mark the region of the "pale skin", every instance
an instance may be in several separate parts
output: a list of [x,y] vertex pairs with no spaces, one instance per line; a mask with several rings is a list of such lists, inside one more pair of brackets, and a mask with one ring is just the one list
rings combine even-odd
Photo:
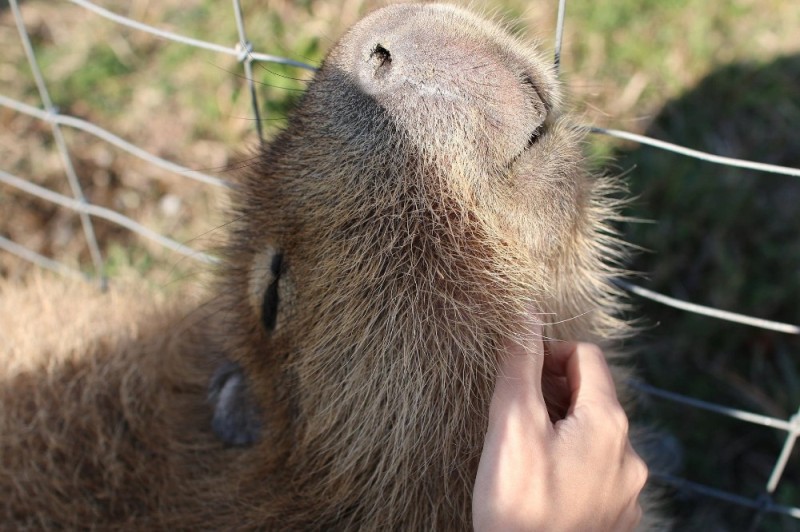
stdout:
[[[647,467],[631,446],[628,435],[628,420],[617,398],[611,374],[600,349],[593,344],[549,341],[547,355],[543,347],[541,326],[532,317],[526,325],[526,342],[507,341],[506,357],[502,363],[490,409],[488,430],[473,492],[473,521],[476,531],[520,531],[524,530],[579,531],[633,530],[643,514],[637,499],[647,479]],[[570,407],[565,418],[553,423],[548,415],[542,392],[542,372],[562,377],[570,393]]]

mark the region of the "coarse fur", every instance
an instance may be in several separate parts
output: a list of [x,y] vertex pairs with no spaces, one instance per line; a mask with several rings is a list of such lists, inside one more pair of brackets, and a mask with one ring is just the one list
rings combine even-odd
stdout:
[[[0,362],[2,409],[0,413],[0,520],[5,525],[43,526],[307,529],[470,529],[471,495],[503,340],[517,335],[522,316],[532,308],[539,312],[547,340],[577,339],[606,343],[626,330],[615,314],[622,308],[609,280],[619,273],[620,245],[607,223],[616,216],[615,180],[589,175],[581,150],[582,138],[561,109],[560,87],[548,60],[498,26],[453,6],[395,5],[373,13],[350,30],[332,49],[284,129],[234,187],[231,229],[222,267],[207,302],[144,303],[130,293],[84,298],[41,283],[20,295],[6,288],[0,309],[8,355]],[[71,320],[46,325],[48,334],[40,337],[40,316],[16,329],[4,321],[20,308],[51,304],[46,320],[62,316]],[[211,420],[219,433],[246,426],[239,448],[215,440]],[[230,388],[223,380],[208,405],[204,387],[221,375],[237,375]],[[241,389],[248,397],[233,399],[241,418],[218,407]],[[555,417],[564,405],[554,386],[546,387]],[[258,423],[239,423],[255,415]]]

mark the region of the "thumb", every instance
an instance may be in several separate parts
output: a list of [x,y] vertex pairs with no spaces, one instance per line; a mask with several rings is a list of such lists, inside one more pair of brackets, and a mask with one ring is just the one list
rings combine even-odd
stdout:
[[492,406],[505,410],[512,408],[522,408],[527,415],[549,419],[542,392],[542,375],[544,359],[544,349],[542,339],[542,326],[535,313],[529,313],[521,324],[519,335],[506,340],[503,345],[504,349],[500,356],[500,363]]

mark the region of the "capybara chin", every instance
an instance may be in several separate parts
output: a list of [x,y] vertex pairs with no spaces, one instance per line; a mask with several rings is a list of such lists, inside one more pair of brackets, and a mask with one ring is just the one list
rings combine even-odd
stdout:
[[[102,312],[105,332],[63,348],[31,341],[25,344],[26,368],[3,369],[1,505],[5,524],[110,527],[445,530],[470,528],[470,501],[503,339],[517,335],[521,315],[534,309],[545,323],[546,338],[606,341],[625,332],[614,313],[621,307],[609,282],[621,252],[607,221],[615,215],[614,181],[587,173],[579,135],[561,108],[560,88],[548,58],[497,25],[453,6],[396,5],[376,11],[353,27],[330,51],[283,131],[265,149],[234,187],[231,229],[218,277],[204,305],[175,302],[139,312]],[[60,308],[47,288],[27,297],[44,301],[56,312]],[[564,404],[550,386],[547,399],[556,417]]]

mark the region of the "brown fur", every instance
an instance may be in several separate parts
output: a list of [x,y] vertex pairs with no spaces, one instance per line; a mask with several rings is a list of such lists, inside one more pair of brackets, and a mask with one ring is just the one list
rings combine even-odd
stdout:
[[[300,529],[312,528],[469,529],[470,499],[503,338],[515,335],[521,315],[531,306],[541,311],[547,338],[600,341],[617,337],[625,327],[612,315],[621,308],[609,284],[620,249],[606,222],[614,216],[613,181],[587,174],[578,136],[560,109],[560,89],[547,60],[497,26],[452,7],[404,5],[378,11],[354,27],[331,51],[283,133],[270,144],[234,191],[232,232],[211,303],[195,313],[187,303],[149,306],[123,294],[85,298],[76,288],[55,298],[49,288],[2,295],[1,321],[35,305],[51,305],[44,318],[65,320],[43,326],[38,315],[22,321],[24,331],[5,326],[11,352],[2,363],[0,515],[4,523],[28,525]],[[210,433],[204,385],[223,356],[242,366],[263,418],[260,443],[245,449],[225,449]],[[274,329],[262,326],[261,301],[272,282],[277,282],[279,301]],[[284,258],[279,280],[269,270],[276,252]],[[66,344],[48,337],[56,331]]]

